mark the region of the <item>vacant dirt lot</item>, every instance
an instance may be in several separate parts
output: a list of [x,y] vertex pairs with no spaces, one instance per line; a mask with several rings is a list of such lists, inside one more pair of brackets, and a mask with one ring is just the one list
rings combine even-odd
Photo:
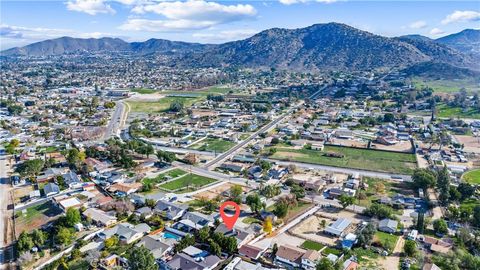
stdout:
[[[222,196],[222,194],[224,191],[228,191],[233,185],[234,184],[225,182],[224,184],[219,186],[215,186],[212,188],[194,195],[194,197],[198,199],[201,198],[213,199],[219,195]],[[248,192],[250,190],[248,187],[242,186],[244,192]]]
[[24,197],[28,199],[30,191],[34,191],[34,187],[31,185],[27,185],[29,186],[15,188],[14,191],[14,196],[15,204],[21,203]]
[[298,225],[291,229],[291,233],[298,237],[310,240],[332,246],[334,245],[338,238],[330,236],[323,234],[322,220],[325,220],[325,227],[334,222],[334,220],[321,217],[314,215],[306,219]]
[[394,145],[389,145],[377,144],[379,143],[372,144],[372,148],[385,150],[394,151],[410,152],[411,150],[411,143],[408,141],[400,141],[400,142]]
[[464,151],[474,153],[480,154],[480,137],[469,136],[463,135],[455,135],[456,139],[460,142],[458,143],[464,144]]

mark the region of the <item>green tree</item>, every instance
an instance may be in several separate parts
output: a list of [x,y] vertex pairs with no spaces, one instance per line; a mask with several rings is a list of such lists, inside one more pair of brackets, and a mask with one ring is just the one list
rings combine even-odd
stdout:
[[461,200],[463,201],[471,197],[475,192],[475,188],[471,185],[468,183],[460,183],[457,188],[458,191],[461,195],[460,201]]
[[450,178],[448,172],[448,170],[446,166],[444,166],[443,169],[438,172],[437,177],[437,187],[439,190],[439,194],[440,192],[439,198],[441,205],[446,206],[447,206],[450,198]]
[[179,100],[175,100],[170,104],[169,111],[172,112],[182,112],[184,108],[184,103]]
[[409,257],[414,257],[416,253],[417,245],[416,247],[416,242],[412,240],[406,240],[404,246],[404,253]]
[[246,198],[246,204],[249,205],[250,208],[252,212],[257,213],[261,210],[262,206],[262,203],[260,197],[257,193],[255,193],[248,195]]
[[448,233],[448,227],[446,221],[442,219],[438,219],[434,221],[433,224],[434,231],[439,234],[444,234]]
[[32,249],[34,245],[34,241],[33,241],[31,236],[25,231],[23,231],[19,236],[17,243],[17,249],[20,253],[31,250]]
[[343,209],[344,209],[349,206],[355,203],[355,199],[353,196],[349,196],[345,194],[341,194],[338,198],[340,204],[342,205]]
[[323,257],[318,263],[316,267],[316,270],[335,270],[334,264],[327,258],[325,257]]
[[206,243],[210,237],[210,230],[209,226],[205,226],[198,231],[198,236],[199,240],[203,243]]
[[220,257],[222,250],[219,244],[218,244],[211,239],[209,239],[210,252],[215,255]]
[[64,227],[60,227],[55,237],[59,244],[64,245],[68,245],[72,243],[74,236],[74,235],[69,228]]
[[46,236],[44,232],[40,230],[36,229],[34,231],[33,229],[31,236],[35,246],[40,247],[41,247],[44,245],[46,238]]
[[79,209],[73,208],[68,208],[66,212],[65,221],[67,226],[72,227],[76,224],[81,222],[81,217]]
[[117,246],[119,242],[119,241],[118,237],[114,235],[114,236],[111,237],[106,240],[105,239],[104,245],[105,243],[105,248],[109,250]]
[[28,160],[18,166],[17,167],[17,171],[21,176],[28,177],[34,177],[38,175],[43,170],[44,164],[44,160],[40,159],[31,159],[33,160]]
[[414,186],[418,188],[426,189],[434,186],[436,182],[436,178],[434,173],[431,171],[427,169],[416,169],[413,174],[412,178]]
[[127,257],[129,261],[129,269],[134,270],[157,270],[158,268],[154,257],[150,250],[149,250],[143,246],[137,247],[135,246],[128,250]]
[[288,205],[287,203],[283,201],[280,201],[276,203],[275,208],[273,212],[276,216],[280,218],[284,218],[287,215],[288,211]]
[[243,192],[243,190],[241,186],[239,185],[235,185],[230,188],[230,199],[235,202],[237,203],[241,203],[241,197],[240,197]]
[[475,224],[479,225],[480,223],[480,205],[478,205],[474,207],[473,212],[473,224]]

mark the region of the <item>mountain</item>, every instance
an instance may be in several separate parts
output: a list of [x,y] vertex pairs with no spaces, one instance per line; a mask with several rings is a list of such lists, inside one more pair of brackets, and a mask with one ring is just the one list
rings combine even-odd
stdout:
[[470,29],[466,29],[458,33],[452,34],[435,40],[439,43],[441,43],[456,49],[459,51],[466,53],[471,53],[480,56],[480,30]]
[[433,62],[447,63],[454,66],[465,67],[474,67],[475,60],[473,56],[461,52],[446,45],[439,43],[434,40],[418,35],[412,36],[404,36],[395,38],[403,42],[408,43],[415,47],[425,55],[431,58]]
[[455,80],[469,78],[473,78],[477,80],[477,82],[480,77],[480,72],[465,68],[456,67],[449,64],[443,63],[423,62],[411,66],[403,70],[407,75],[412,76],[418,76],[426,78],[430,78],[436,80],[444,79],[449,80]]
[[90,52],[107,51],[126,51],[130,50],[130,44],[118,38],[108,38],[108,37],[97,39],[92,38],[86,39],[67,37],[63,37],[55,39],[42,41],[19,48],[13,48],[2,52],[2,55],[13,55],[36,56],[57,55],[82,51]]
[[406,67],[417,63],[430,61],[439,62],[446,61],[453,64],[468,67],[474,67],[474,62],[468,57],[448,47],[419,39],[405,38],[389,38],[356,29],[345,24],[333,23],[313,25],[309,27],[297,29],[282,29],[276,28],[264,31],[244,40],[231,42],[219,45],[209,51],[195,54],[184,59],[188,65],[214,66],[219,64],[252,67],[275,67],[299,70],[323,70],[327,69],[346,70],[353,70],[392,67]]
[[[318,71],[323,70],[361,70],[391,67],[407,67],[420,63],[446,63],[454,66],[480,69],[472,57],[446,45],[419,35],[414,35],[392,38],[380,36],[339,23],[314,24],[306,28],[292,29],[273,28],[263,31],[247,39],[215,45],[182,42],[159,39],[150,39],[144,42],[135,42],[129,43],[117,38],[79,39],[67,37],[39,42],[20,48],[15,48],[1,52],[2,55],[11,56],[20,55],[31,56],[54,55],[78,52],[127,52],[140,55],[155,54],[161,54],[173,56],[169,62],[178,66],[201,67],[212,67],[227,66],[261,68],[269,68],[274,67],[282,69]],[[471,40],[463,36],[462,42],[466,44]]]

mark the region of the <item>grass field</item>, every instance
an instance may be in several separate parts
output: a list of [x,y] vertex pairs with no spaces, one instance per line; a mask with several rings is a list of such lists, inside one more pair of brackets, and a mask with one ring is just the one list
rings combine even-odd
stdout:
[[148,183],[155,184],[160,183],[166,180],[168,180],[168,178],[175,178],[188,173],[183,170],[178,168],[176,168],[164,173],[162,173],[153,178],[144,178],[142,181],[143,183],[148,184]]
[[[411,189],[403,182],[386,181],[385,179],[374,178],[370,177],[364,177],[363,181],[368,184],[368,188],[365,191],[366,198],[361,200],[357,198],[356,204],[366,207],[370,206],[373,202],[379,199],[383,196],[392,196],[395,194],[401,194],[410,193]],[[384,189],[382,192],[380,183],[384,185]]]
[[390,250],[394,248],[398,240],[399,236],[395,235],[393,235],[383,232],[377,231],[374,236],[374,242],[378,242],[379,243],[385,248],[387,247],[384,246],[387,242]]
[[170,191],[175,191],[180,190],[184,192],[188,192],[193,191],[206,185],[216,182],[217,180],[210,178],[194,174],[188,174],[184,176],[172,181],[166,183],[159,186],[161,188]]
[[444,93],[451,93],[458,92],[462,88],[464,88],[471,92],[478,91],[480,90],[480,85],[471,79],[453,80],[440,80],[424,79],[419,77],[415,77],[412,81],[413,85],[417,88],[421,88],[428,87],[432,88],[435,92]]
[[469,171],[463,175],[463,180],[464,180],[469,183],[474,184],[480,184],[480,169],[475,169],[477,170],[473,170]]
[[131,92],[135,92],[141,94],[151,94],[157,92],[158,92],[158,90],[143,88],[139,88],[135,89],[131,89]]
[[437,115],[438,117],[447,118],[465,118],[480,119],[480,110],[479,110],[472,108],[468,108],[465,112],[462,108],[458,107],[452,107],[446,104],[441,104],[437,106]]
[[303,248],[309,250],[314,250],[318,251],[324,247],[324,245],[320,243],[314,241],[308,240],[306,240],[306,241],[302,243],[301,248]]
[[[321,151],[304,149],[282,148],[277,148],[277,152],[270,157],[276,159],[302,162],[340,167],[361,169],[384,172],[407,174],[411,174],[416,167],[416,159],[415,155],[406,153],[399,153],[361,149],[333,146],[326,145],[324,151]],[[341,158],[338,158],[325,156],[325,152],[332,152],[345,155]]]
[[328,247],[326,248],[322,251],[322,255],[323,253],[326,257],[329,254],[333,254],[339,256],[342,254],[342,251],[339,250],[334,248]]
[[16,212],[16,217],[15,224],[17,229],[16,231],[18,235],[25,230],[31,231],[33,229],[40,227],[49,221],[54,219],[63,212],[60,209],[53,205],[53,203],[49,201],[45,202],[45,203],[38,205],[26,208],[25,214],[23,211]]
[[171,103],[175,101],[179,101],[183,103],[185,107],[189,107],[203,98],[199,97],[195,98],[185,97],[164,97],[156,101],[136,101],[132,100],[126,101],[129,105],[132,112],[155,113],[159,113],[164,112],[169,108]]
[[467,199],[460,203],[460,208],[463,209],[470,209],[472,212],[474,207],[475,208],[478,205],[480,205],[480,200],[477,200],[473,198],[469,198],[471,199]]
[[202,151],[220,152],[224,152],[228,150],[236,144],[234,142],[221,139],[213,138],[208,138],[196,144],[192,145],[190,148]]

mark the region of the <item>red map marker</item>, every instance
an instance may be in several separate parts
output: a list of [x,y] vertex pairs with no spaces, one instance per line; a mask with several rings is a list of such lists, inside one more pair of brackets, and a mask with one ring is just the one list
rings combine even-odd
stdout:
[[[224,223],[229,230],[232,230],[240,214],[240,208],[237,203],[236,203],[232,201],[227,201],[223,203],[220,208],[220,215]],[[232,216],[227,215],[224,210],[226,206],[233,206],[235,209],[235,214]]]

